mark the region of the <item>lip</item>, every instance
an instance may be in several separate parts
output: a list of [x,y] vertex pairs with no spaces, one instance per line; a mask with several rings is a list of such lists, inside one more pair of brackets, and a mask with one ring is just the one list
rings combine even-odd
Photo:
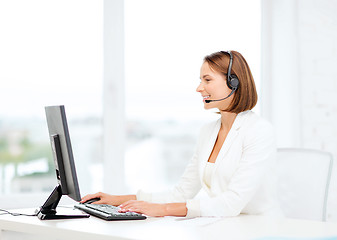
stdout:
[[205,101],[206,100],[210,98],[210,95],[204,95],[203,97],[202,95],[203,101],[204,103]]

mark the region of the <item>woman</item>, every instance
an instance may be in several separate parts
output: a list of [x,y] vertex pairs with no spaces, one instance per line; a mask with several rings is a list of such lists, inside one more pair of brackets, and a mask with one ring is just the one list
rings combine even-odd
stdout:
[[[205,57],[201,68],[200,75],[201,82],[197,89],[203,99],[205,109],[217,108],[220,113],[220,119],[204,126],[201,131],[194,156],[188,165],[179,183],[173,190],[162,193],[147,193],[140,191],[135,195],[114,196],[103,193],[90,194],[84,197],[81,202],[94,198],[101,198],[96,204],[108,204],[120,206],[121,212],[132,211],[151,216],[185,216],[189,217],[204,216],[235,216],[241,214],[257,214],[280,215],[280,210],[276,198],[276,194],[274,185],[273,172],[274,156],[276,151],[272,126],[251,111],[257,101],[257,94],[254,81],[248,64],[240,53],[234,51],[230,52],[220,51]],[[208,196],[195,198],[201,188],[205,190]]]

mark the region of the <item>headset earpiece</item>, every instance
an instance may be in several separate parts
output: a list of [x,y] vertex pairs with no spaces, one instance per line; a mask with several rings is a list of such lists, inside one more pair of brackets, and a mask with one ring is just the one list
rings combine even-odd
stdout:
[[235,89],[235,90],[237,89],[239,85],[239,81],[237,77],[235,76],[237,75],[232,75],[229,77],[228,78],[227,84],[228,86],[231,90]]

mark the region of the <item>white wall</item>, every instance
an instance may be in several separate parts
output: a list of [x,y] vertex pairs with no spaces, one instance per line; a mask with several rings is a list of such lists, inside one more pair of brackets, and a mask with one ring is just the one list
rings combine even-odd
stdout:
[[337,222],[337,178],[336,174],[337,166],[337,56],[337,0],[262,0],[262,97],[263,105],[261,109],[262,114],[270,120],[277,127],[278,147],[300,147],[324,150],[333,153],[335,164],[333,171],[328,203],[328,220]]

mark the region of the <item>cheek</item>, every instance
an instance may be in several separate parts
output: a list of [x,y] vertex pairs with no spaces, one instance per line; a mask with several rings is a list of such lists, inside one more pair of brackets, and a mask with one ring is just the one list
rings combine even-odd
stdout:
[[217,88],[219,87],[217,86],[213,84],[214,85],[210,84],[206,86],[205,89],[208,93],[213,93],[214,94],[215,93]]
[[230,90],[229,87],[228,87],[226,82],[224,83],[223,83],[220,85],[219,85],[217,89],[223,93],[228,94],[231,92],[231,88]]
[[209,93],[216,96],[221,96],[226,94],[231,91],[230,90],[226,85],[221,84],[217,84],[217,85],[210,86],[208,89],[208,93]]

